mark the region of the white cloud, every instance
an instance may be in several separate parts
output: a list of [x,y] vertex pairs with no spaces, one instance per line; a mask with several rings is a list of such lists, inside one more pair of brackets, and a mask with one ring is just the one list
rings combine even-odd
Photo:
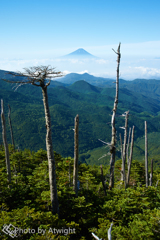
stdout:
[[139,67],[135,67],[135,69],[137,69],[142,75],[147,76],[160,77],[160,69],[153,68],[149,68],[145,67],[147,68],[141,66]]
[[[41,58],[29,59],[0,59],[0,69],[12,71],[23,71],[23,68],[38,65],[50,65],[54,67],[59,71],[61,71],[65,74],[68,74],[72,72],[78,73],[82,74],[86,72],[92,75],[110,78],[116,78],[116,73],[117,63],[116,61],[117,57],[112,50],[112,57],[107,59],[100,58],[98,59],[76,59],[72,58],[68,59],[60,58],[52,59],[54,58],[45,58],[39,59]],[[126,55],[122,53],[122,55],[120,66],[120,78],[128,80],[132,80],[136,78],[153,78],[160,79],[160,59],[156,58],[156,55],[152,56],[140,55]],[[145,48],[151,42],[144,44]],[[155,42],[156,48],[160,42]],[[152,44],[153,46],[153,41]],[[160,57],[160,52],[159,55]],[[122,52],[122,48],[121,51]]]
[[102,59],[98,59],[94,61],[97,63],[100,64],[106,64],[110,61]]
[[89,71],[87,70],[83,70],[85,71],[77,72],[79,74],[89,73]]
[[4,70],[15,71],[22,71],[23,68],[28,67],[34,66],[37,65],[45,65],[46,61],[47,62],[49,61],[46,59],[3,59],[5,60],[0,59],[0,68]]
[[79,58],[81,59],[75,58],[57,58],[52,60],[59,63],[63,63],[76,64],[82,64],[80,65],[89,64],[107,64],[111,62],[110,60],[106,60],[101,58],[100,59],[96,58],[85,58],[83,59]]
[[62,73],[65,75],[70,74],[68,73],[72,73],[70,71],[66,70],[65,69]]
[[128,79],[132,80],[136,78],[141,78],[152,79],[150,78],[160,79],[160,69],[156,68],[151,68],[142,66],[134,67],[130,66],[128,67],[124,68],[126,69],[121,70],[121,78]]

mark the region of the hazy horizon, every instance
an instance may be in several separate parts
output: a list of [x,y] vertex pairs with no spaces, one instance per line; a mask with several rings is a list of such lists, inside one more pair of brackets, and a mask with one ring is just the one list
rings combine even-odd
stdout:
[[[13,1],[6,0],[0,3],[1,36],[0,43],[0,69],[12,71],[22,71],[23,68],[38,65],[50,65],[67,74],[71,72],[80,73],[86,72],[92,75],[111,78],[116,78],[116,55],[112,50],[112,48],[116,50],[120,41],[121,43],[121,50],[120,77],[127,80],[131,80],[137,78],[156,79],[160,79],[160,33],[158,30],[160,17],[159,12],[160,6],[160,2],[156,0],[152,3],[148,0],[129,2],[125,0],[112,2],[104,0],[98,1],[85,0],[78,1],[68,0],[67,2],[63,0],[59,1],[47,0],[46,1],[38,0],[24,2],[19,0]],[[91,60],[70,58],[66,60],[62,56],[69,54],[81,47],[91,54],[100,58]]]

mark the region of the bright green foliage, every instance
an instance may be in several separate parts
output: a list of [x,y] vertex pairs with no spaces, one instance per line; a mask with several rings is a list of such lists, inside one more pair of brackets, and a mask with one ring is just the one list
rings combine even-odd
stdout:
[[[142,239],[146,240],[151,239],[160,239],[160,187],[155,187],[157,180],[160,179],[160,169],[155,170],[153,174],[153,186],[146,189],[144,175],[144,164],[133,160],[129,186],[125,191],[124,186],[120,180],[121,160],[116,161],[115,168],[115,187],[112,191],[106,190],[106,197],[104,193],[101,180],[101,171],[99,166],[91,166],[84,163],[80,164],[78,168],[78,173],[80,184],[79,192],[77,198],[73,190],[73,158],[63,158],[55,152],[54,153],[56,164],[56,175],[59,205],[60,209],[60,217],[51,213],[50,193],[49,188],[48,164],[46,151],[41,149],[35,153],[27,149],[18,152],[13,150],[12,146],[9,146],[11,165],[11,172],[12,182],[8,188],[4,150],[1,146],[0,155],[0,239],[11,239],[11,237],[2,231],[3,227],[10,224],[21,229],[35,229],[35,233],[24,233],[21,231],[18,239],[34,240],[55,239],[92,240],[91,232],[94,232],[99,237],[107,240],[107,231],[113,221],[112,234],[112,239],[126,239],[135,240]],[[103,172],[107,188],[109,172],[109,166],[103,166]],[[69,230],[75,229],[75,232]]]

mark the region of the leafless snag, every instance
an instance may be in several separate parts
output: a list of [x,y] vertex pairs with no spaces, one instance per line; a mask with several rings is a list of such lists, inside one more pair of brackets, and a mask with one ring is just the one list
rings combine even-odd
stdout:
[[133,125],[132,132],[131,142],[130,151],[130,156],[128,164],[128,172],[127,177],[126,186],[128,186],[130,177],[131,166],[133,153],[134,138],[134,128],[135,128]]
[[[28,68],[24,68],[24,73],[20,72],[16,73],[12,72],[7,73],[15,77],[15,80],[11,81],[10,80],[2,79],[3,80],[8,82],[17,84],[17,88],[22,85],[27,84],[31,84],[38,87],[41,87],[42,91],[44,108],[45,113],[46,127],[46,145],[48,161],[49,170],[49,174],[50,192],[51,197],[52,213],[54,214],[58,213],[59,215],[59,208],[57,191],[56,180],[55,163],[53,149],[52,145],[51,124],[50,114],[48,100],[47,88],[50,84],[52,78],[60,77],[63,76],[61,72],[60,71],[56,72],[55,69],[50,66],[36,66]],[[19,77],[20,80],[18,80]]]
[[148,174],[148,145],[147,130],[147,123],[145,120],[145,168],[146,182],[146,187],[148,187],[148,181],[149,183]]
[[153,174],[153,158],[151,161],[151,167],[150,180],[150,186],[152,186],[152,182]]
[[15,83],[20,85],[20,86],[25,84],[29,84],[29,83],[36,86],[44,87],[46,88],[50,83],[51,79],[58,77],[59,77],[63,76],[61,72],[57,72],[54,70],[56,69],[49,66],[34,66],[29,68],[24,68],[25,72],[24,73],[20,72],[14,73],[16,72],[7,72],[7,75],[11,75],[17,78],[18,77],[23,77],[23,79],[18,81],[17,80],[13,80],[1,79],[3,80],[11,83]]
[[4,112],[4,108],[3,99],[1,99],[1,113],[2,129],[2,136],[5,152],[6,166],[8,178],[8,182],[11,183],[11,173],[10,164],[9,153],[7,140],[6,131],[6,126]]
[[111,155],[110,164],[110,174],[109,189],[112,189],[114,186],[114,166],[115,162],[116,146],[116,132],[115,123],[115,119],[118,103],[119,84],[119,68],[121,55],[120,52],[120,43],[117,50],[117,53],[113,48],[113,50],[117,55],[117,70],[116,87],[116,92],[114,104],[113,110],[112,110],[113,112],[111,120],[112,131],[111,144],[110,151]]
[[8,114],[8,118],[10,127],[10,131],[11,135],[12,145],[15,151],[15,147],[14,140],[13,133],[11,119],[11,109],[9,103],[8,105],[9,110]]
[[122,168],[121,181],[125,182],[126,180],[125,173],[125,169],[126,155],[126,149],[127,135],[128,122],[128,118],[129,112],[128,110],[125,115],[125,121],[124,134],[124,138],[123,151],[122,166]]
[[129,128],[129,134],[128,139],[127,150],[127,154],[126,152],[127,156],[127,165],[128,167],[129,159],[129,152],[130,138],[131,132],[131,128]]
[[79,148],[78,143],[78,136],[79,120],[79,115],[77,114],[75,118],[75,122],[74,135],[74,163],[73,178],[73,189],[75,192],[76,196],[78,196],[78,185],[77,187],[78,181],[78,146]]

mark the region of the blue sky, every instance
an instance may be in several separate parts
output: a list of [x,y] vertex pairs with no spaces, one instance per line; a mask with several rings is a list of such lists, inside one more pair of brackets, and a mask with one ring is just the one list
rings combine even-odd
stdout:
[[[134,0],[127,1],[123,0],[119,1],[101,0],[73,0],[75,1],[67,0],[31,0],[0,0],[0,27],[1,31],[0,46],[0,69],[17,71],[29,66],[38,65],[51,65],[55,66],[60,70],[66,73],[73,72],[87,72],[91,74],[107,77],[114,77],[116,68],[116,56],[112,49],[117,47],[119,42],[121,42],[121,51],[122,55],[121,64],[121,77],[125,79],[144,78],[156,78],[160,79],[160,33],[159,29],[160,17],[160,1],[156,0],[149,1],[145,0],[138,1]],[[90,53],[102,59],[98,62],[75,62],[71,60],[70,62],[61,61],[59,57],[74,51],[79,48],[83,48]]]

